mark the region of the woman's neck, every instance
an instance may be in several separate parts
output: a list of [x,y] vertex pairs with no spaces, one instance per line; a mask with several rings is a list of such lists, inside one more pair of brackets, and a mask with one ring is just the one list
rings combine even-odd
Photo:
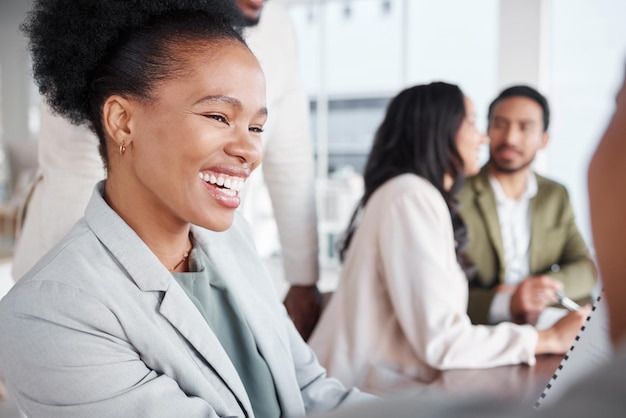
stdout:
[[151,250],[169,271],[186,271],[188,254],[191,248],[190,233],[190,224],[177,222],[172,219],[168,221],[168,217],[144,211],[137,205],[130,202],[137,201],[137,194],[129,195],[119,188],[113,187],[108,178],[105,188],[104,198],[108,205],[117,213]]
[[454,180],[451,175],[447,174],[444,174],[443,183],[443,187],[446,192],[450,191],[450,190],[454,184]]

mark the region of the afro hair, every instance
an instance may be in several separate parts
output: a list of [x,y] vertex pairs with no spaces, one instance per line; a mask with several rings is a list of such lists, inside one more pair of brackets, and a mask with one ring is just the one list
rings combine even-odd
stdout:
[[170,16],[205,16],[215,22],[237,28],[243,25],[241,13],[233,0],[36,0],[20,29],[29,37],[29,48],[32,55],[33,75],[40,91],[54,112],[66,117],[74,124],[89,123],[89,105],[92,86],[99,69],[115,45],[127,34]]

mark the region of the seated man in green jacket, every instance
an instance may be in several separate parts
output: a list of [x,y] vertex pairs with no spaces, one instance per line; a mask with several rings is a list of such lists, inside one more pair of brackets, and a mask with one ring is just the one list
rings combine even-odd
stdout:
[[584,300],[589,297],[596,281],[596,272],[588,250],[575,222],[567,191],[563,185],[538,175],[532,170],[531,165],[538,150],[544,148],[548,142],[549,108],[546,98],[534,89],[527,86],[514,86],[504,90],[490,105],[488,115],[488,134],[490,138],[490,160],[475,177],[469,178],[459,196],[462,216],[468,227],[469,242],[467,250],[469,257],[476,265],[476,274],[470,285],[468,313],[474,323],[486,324],[507,321],[536,324],[540,314],[546,307],[557,301],[556,291],[563,291],[569,297],[576,300]]

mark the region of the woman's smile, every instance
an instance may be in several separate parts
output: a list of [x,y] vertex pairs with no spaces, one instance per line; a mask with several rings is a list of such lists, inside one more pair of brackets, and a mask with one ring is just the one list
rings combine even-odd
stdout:
[[239,192],[243,189],[247,175],[245,177],[228,175],[221,173],[205,171],[197,173],[199,178],[202,182],[212,198],[225,207],[235,209],[240,205],[240,199]]

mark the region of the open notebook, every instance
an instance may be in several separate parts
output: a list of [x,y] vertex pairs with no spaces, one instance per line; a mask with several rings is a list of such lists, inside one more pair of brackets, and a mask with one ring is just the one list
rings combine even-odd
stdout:
[[610,359],[613,353],[612,347],[609,335],[609,327],[605,301],[602,293],[597,298],[590,313],[572,345],[564,357],[544,390],[535,404],[535,408],[551,404],[561,396],[572,384],[584,379],[585,375],[602,365]]

